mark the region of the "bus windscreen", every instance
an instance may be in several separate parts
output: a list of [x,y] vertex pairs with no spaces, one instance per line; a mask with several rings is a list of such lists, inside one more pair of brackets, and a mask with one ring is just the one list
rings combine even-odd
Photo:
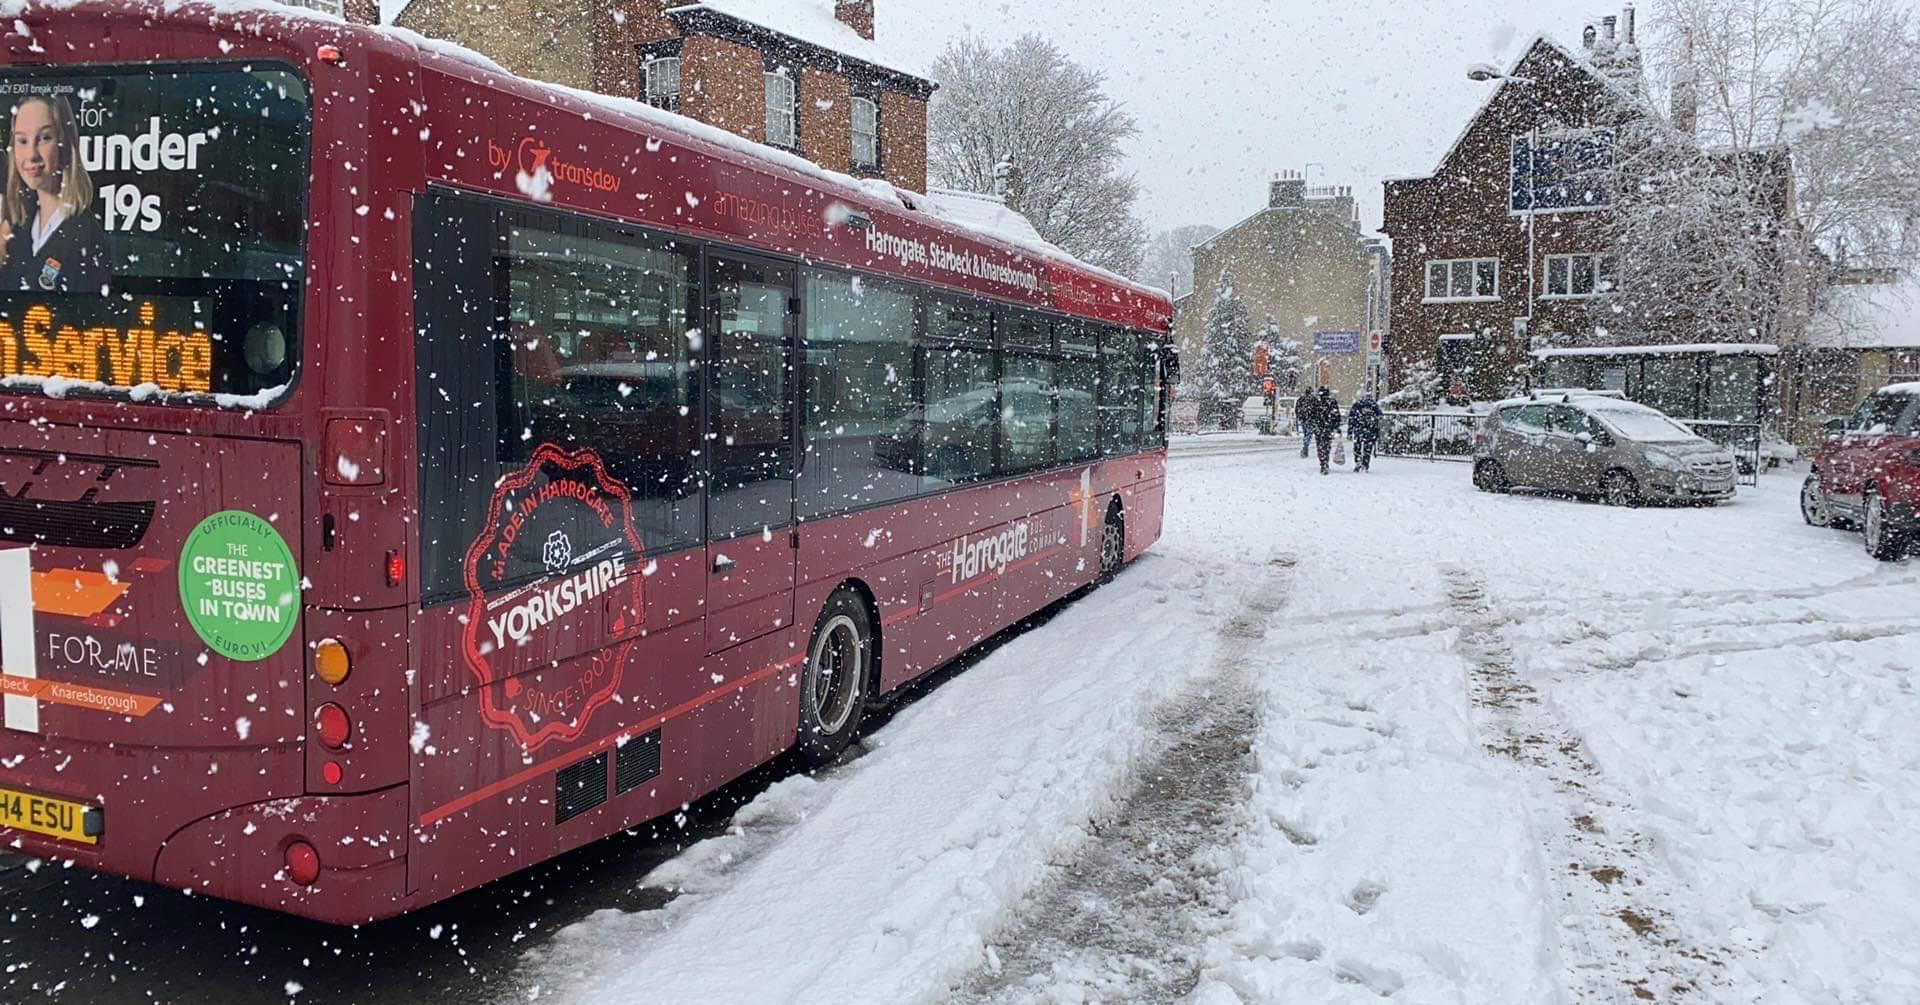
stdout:
[[8,125],[4,191],[0,196],[0,389],[57,395],[106,394],[146,401],[204,402],[265,408],[289,389],[298,363],[310,125],[309,93],[304,79],[289,66],[237,63],[74,68],[18,67],[0,69],[0,100]]

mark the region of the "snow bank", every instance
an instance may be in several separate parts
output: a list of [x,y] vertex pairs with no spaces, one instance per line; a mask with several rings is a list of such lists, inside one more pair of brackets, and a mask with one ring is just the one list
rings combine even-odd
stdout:
[[982,962],[985,936],[1056,861],[1083,839],[1086,822],[1110,808],[1151,739],[1150,709],[1207,670],[1213,645],[1210,624],[1232,609],[1234,588],[1251,573],[1174,546],[1141,561],[1117,581],[949,681],[870,740],[876,749],[841,770],[777,785],[741,814],[739,834],[704,843],[653,879],[689,891],[662,915],[604,912],[566,930],[535,958],[524,981],[550,988],[564,1001],[847,1001],[902,1003],[937,1000],[950,982]]

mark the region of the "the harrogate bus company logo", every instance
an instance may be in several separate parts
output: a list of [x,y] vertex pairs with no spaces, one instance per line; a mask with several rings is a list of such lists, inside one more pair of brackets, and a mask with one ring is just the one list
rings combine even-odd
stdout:
[[[642,617],[642,579],[634,565],[644,550],[634,523],[629,492],[591,451],[570,452],[551,444],[540,446],[523,469],[503,479],[490,501],[485,527],[466,552],[464,569],[469,598],[462,639],[466,663],[480,683],[483,719],[492,727],[510,731],[528,753],[550,742],[579,738],[595,711],[617,693],[627,661],[637,643],[630,621]],[[624,641],[581,654],[557,652],[548,639],[585,639],[590,647],[609,637]]]

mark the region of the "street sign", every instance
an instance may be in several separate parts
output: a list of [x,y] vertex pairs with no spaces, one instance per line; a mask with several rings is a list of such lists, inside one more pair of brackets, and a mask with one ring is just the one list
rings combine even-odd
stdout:
[[1359,351],[1360,337],[1359,332],[1315,332],[1314,337],[1314,351],[1324,353],[1352,353]]
[[1382,349],[1382,334],[1377,331],[1370,333],[1368,339],[1368,348],[1371,353],[1379,353]]

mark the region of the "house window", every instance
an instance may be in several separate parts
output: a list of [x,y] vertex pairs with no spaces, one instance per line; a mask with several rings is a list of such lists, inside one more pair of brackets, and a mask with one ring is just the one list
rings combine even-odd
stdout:
[[1545,296],[1579,298],[1612,292],[1618,287],[1617,258],[1610,254],[1547,255],[1545,262]]
[[782,73],[766,73],[765,79],[766,123],[766,142],[771,145],[790,149],[797,147],[796,126],[796,96],[794,80]]
[[1425,299],[1430,302],[1495,300],[1499,295],[1498,284],[1499,264],[1497,258],[1434,260],[1427,263]]
[[851,161],[854,168],[875,169],[879,164],[878,143],[878,105],[868,98],[854,97],[851,102],[851,130],[852,142]]
[[1609,178],[1615,159],[1615,138],[1612,130],[1602,129],[1542,131],[1512,137],[1510,148],[1510,210],[1515,213],[1576,211],[1604,208],[1611,205]]
[[648,61],[644,67],[646,103],[654,107],[677,113],[681,108],[681,60],[677,57],[664,57]]

